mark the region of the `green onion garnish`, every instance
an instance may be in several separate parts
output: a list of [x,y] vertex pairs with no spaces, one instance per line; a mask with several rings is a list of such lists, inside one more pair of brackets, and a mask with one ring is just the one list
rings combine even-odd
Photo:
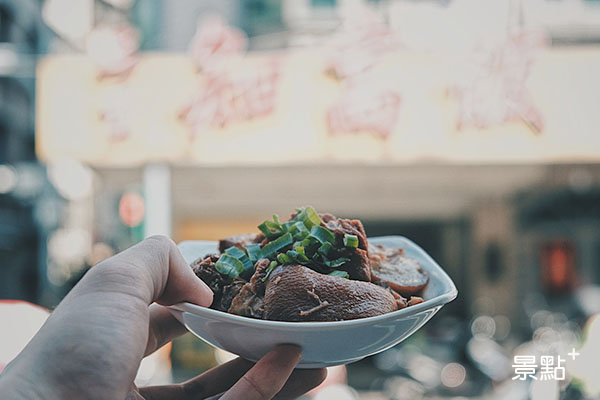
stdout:
[[260,257],[260,245],[256,243],[252,243],[254,244],[249,244],[245,246],[249,258],[252,263],[255,263]]
[[293,259],[296,259],[299,255],[299,253],[297,251],[293,250],[288,250],[286,253],[287,256]]
[[285,254],[289,257],[295,261],[301,264],[305,264],[309,262],[310,260],[306,255],[302,254],[297,251],[293,250],[290,250]]
[[286,222],[281,224],[282,230],[284,232],[288,232],[292,234],[293,235],[297,232],[297,228],[294,227],[294,225],[293,221],[288,221]]
[[333,276],[335,276],[349,279],[349,274],[345,271],[337,270],[328,274],[328,275]]
[[279,232],[271,230],[267,225],[267,221],[264,222],[258,226],[258,228],[263,234],[266,238],[271,239],[275,238],[279,236]]
[[232,277],[236,277],[244,271],[244,265],[241,261],[234,257],[228,254],[223,254],[215,264],[215,267],[217,271],[223,274],[228,275]]
[[355,235],[349,234],[345,234],[344,236],[343,243],[344,241],[344,246],[348,247],[357,248],[359,243],[358,237]]
[[[269,272],[277,265],[282,265],[294,263],[304,265],[323,273],[339,268],[351,260],[340,256],[342,248],[336,247],[336,235],[329,229],[322,225],[322,221],[318,214],[312,206],[297,209],[297,215],[289,221],[281,222],[278,215],[274,214],[271,220],[266,220],[257,227],[269,241],[261,248],[261,244],[252,244],[245,246],[246,252],[236,249],[228,249],[226,253],[241,262],[245,268],[262,258],[267,258],[271,260]],[[360,245],[358,235],[346,234],[343,238],[343,245],[347,248],[356,248]],[[334,271],[333,275],[347,277],[347,273],[343,271]],[[232,268],[237,271],[238,267]]]
[[347,258],[343,258],[343,257],[335,260],[325,261],[324,264],[331,268],[338,268],[343,265],[349,261],[351,261]]
[[299,240],[305,238],[309,233],[309,231],[306,227],[304,223],[300,221],[297,221],[299,222],[296,222],[290,227],[289,231],[294,235],[295,239]]
[[292,258],[288,256],[288,255],[284,253],[281,253],[277,255],[277,261],[282,264],[289,264],[293,262]]
[[233,246],[225,250],[225,253],[241,261],[245,270],[251,269],[253,266],[253,264],[249,258],[244,251],[238,248],[238,247]]
[[312,242],[311,238],[306,238],[302,240],[301,245],[306,248],[310,246],[312,243]]
[[323,257],[327,257],[327,256],[332,249],[333,251],[333,246],[331,243],[327,242],[325,242],[318,248],[317,252],[323,256]]
[[284,228],[280,222],[279,218],[275,213],[273,216],[273,220],[267,220],[258,226],[258,229],[269,239],[273,239],[280,236],[287,231],[287,228]]
[[272,221],[266,221],[261,224],[258,227],[263,234],[268,239],[273,239],[280,236],[283,232],[282,228],[281,230],[281,225],[277,224]]
[[293,243],[293,239],[291,234],[287,233],[278,238],[266,244],[261,250],[260,254],[260,258],[268,258],[272,256],[280,250]]
[[305,207],[305,208],[298,210],[298,214],[296,215],[295,220],[303,222],[306,228],[310,229],[314,226],[320,225],[322,221],[317,212],[310,206]]
[[276,261],[271,261],[271,262],[267,268],[265,277],[261,278],[264,283],[269,277],[271,273],[278,265]]
[[331,244],[335,243],[335,235],[329,230],[321,226],[316,225],[318,226],[313,226],[310,232],[309,236],[316,239],[320,242],[324,244],[325,243],[331,243]]
[[272,232],[279,233],[283,232],[283,230],[281,224],[277,222],[267,220],[263,223],[265,224],[267,228],[269,228]]

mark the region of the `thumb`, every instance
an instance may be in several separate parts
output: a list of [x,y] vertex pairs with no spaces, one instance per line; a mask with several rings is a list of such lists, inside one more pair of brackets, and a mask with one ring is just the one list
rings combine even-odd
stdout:
[[[172,240],[164,236],[152,236],[122,252],[102,262],[91,270],[104,275],[104,288],[112,284],[129,287],[130,291],[138,295],[148,304],[156,302],[166,306],[185,301],[208,307],[212,303],[213,293],[205,283],[195,275]],[[113,280],[106,276],[112,276]]]
[[[158,303],[165,305],[170,305],[184,301],[187,301],[202,306],[209,307],[213,300],[213,292],[201,279],[197,277],[190,266],[186,261],[176,245],[172,240],[167,238],[169,255],[169,273],[166,284],[162,293],[159,298],[155,299]],[[164,237],[159,240],[164,240]]]

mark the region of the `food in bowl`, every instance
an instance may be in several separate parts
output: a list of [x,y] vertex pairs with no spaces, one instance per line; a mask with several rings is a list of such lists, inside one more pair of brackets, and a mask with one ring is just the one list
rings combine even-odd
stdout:
[[215,294],[211,308],[237,315],[260,319],[297,322],[350,320],[375,316],[395,311],[423,302],[420,296],[430,279],[417,260],[407,257],[402,249],[369,244],[363,225],[360,220],[338,218],[330,214],[318,214],[311,206],[298,209],[286,222],[281,222],[277,215],[257,226],[261,233],[242,234],[219,240],[219,253],[199,258],[191,264],[195,274],[207,284]]

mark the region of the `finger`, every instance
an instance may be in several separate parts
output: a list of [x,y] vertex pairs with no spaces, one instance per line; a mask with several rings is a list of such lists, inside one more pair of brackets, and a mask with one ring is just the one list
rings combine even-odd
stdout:
[[195,275],[172,240],[163,236],[153,236],[104,261],[91,269],[91,278],[100,275],[104,289],[130,293],[140,298],[148,304],[155,302],[166,305],[186,301],[203,306],[211,306],[213,293],[206,284]]
[[229,390],[222,396],[222,400],[237,399],[243,398],[249,400],[264,400],[273,398],[283,387],[301,358],[301,351],[299,347],[291,345],[282,345],[277,347],[266,355],[253,367]]
[[138,391],[136,385],[133,385],[132,387],[126,395],[124,400],[146,400]]
[[299,397],[316,387],[324,381],[327,376],[327,370],[323,368],[321,369],[298,369],[294,370],[290,377],[281,390],[275,397],[275,399],[294,399]]
[[186,393],[188,393],[192,398],[196,398],[202,394],[202,398],[212,396],[227,391],[249,371],[255,364],[242,358],[237,358],[209,370],[201,375],[182,384]]
[[[327,376],[327,370],[323,368],[321,369],[309,369],[301,370],[297,369],[293,371],[290,377],[281,390],[275,397],[275,399],[283,400],[286,399],[295,399],[299,397],[313,389],[323,382]],[[206,399],[207,400],[214,400],[221,399],[225,393],[221,393]]]
[[[139,388],[139,394],[140,398],[144,400],[191,400],[192,398],[188,397],[185,393],[182,386],[177,384],[175,385],[158,386]],[[201,396],[195,399],[203,399]],[[137,398],[134,400],[138,400]]]
[[[209,307],[213,299],[213,292],[202,280],[195,275],[191,267],[185,260],[175,243],[170,239],[166,238],[169,250],[170,269],[166,285],[160,297],[155,297],[154,300],[164,305],[170,305],[185,301],[202,306]],[[159,240],[165,241],[165,237]]]
[[179,336],[187,332],[187,330],[184,325],[179,322],[165,307],[157,304],[152,304],[149,308],[149,331],[146,349],[144,355],[146,356],[152,353]]
[[233,386],[254,364],[241,358],[237,358],[208,371],[195,378],[181,384],[165,386],[144,387],[139,389],[140,394],[146,399],[157,400],[165,399],[182,400],[203,399],[224,392]]
[[[181,384],[140,388],[139,391],[146,400],[160,400],[164,399],[183,400],[214,398],[220,398],[254,366],[254,363],[238,358],[210,370],[199,376]],[[325,378],[327,373],[325,369],[316,369],[314,370],[294,370],[290,377],[276,397],[280,399],[288,399],[298,397],[320,384]]]

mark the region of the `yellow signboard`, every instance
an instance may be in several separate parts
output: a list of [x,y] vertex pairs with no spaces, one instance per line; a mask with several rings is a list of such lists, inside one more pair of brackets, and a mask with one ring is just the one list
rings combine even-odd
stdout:
[[460,103],[451,93],[452,71],[461,70],[461,57],[399,52],[387,55],[370,72],[357,95],[349,81],[340,81],[328,74],[322,56],[315,51],[301,50],[275,54],[255,54],[232,60],[222,75],[198,72],[186,55],[144,53],[129,74],[117,77],[101,77],[90,59],[83,55],[51,55],[41,61],[38,71],[36,138],[37,153],[41,159],[74,158],[95,166],[131,166],[156,161],[195,165],[252,164],[290,164],[362,161],[373,163],[402,163],[431,159],[454,162],[476,163],[600,161],[600,115],[597,111],[600,89],[600,48],[545,49],[534,65],[527,83],[527,90],[544,125],[539,133],[523,118],[484,127],[459,127]]

